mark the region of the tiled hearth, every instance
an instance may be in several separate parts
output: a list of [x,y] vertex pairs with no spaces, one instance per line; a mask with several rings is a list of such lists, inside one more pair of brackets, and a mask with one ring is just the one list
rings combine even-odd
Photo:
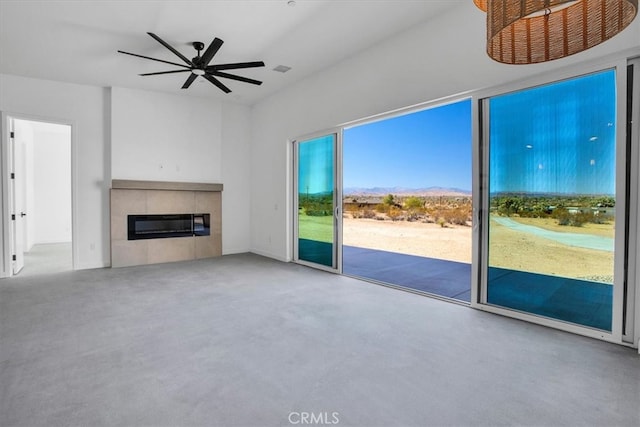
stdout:
[[[222,252],[221,225],[221,198],[222,184],[187,183],[175,182],[113,180],[111,192],[111,267],[119,267],[179,261],[220,256]],[[134,240],[128,240],[128,215],[139,215],[150,214],[161,215],[189,213],[210,214],[210,235]]]

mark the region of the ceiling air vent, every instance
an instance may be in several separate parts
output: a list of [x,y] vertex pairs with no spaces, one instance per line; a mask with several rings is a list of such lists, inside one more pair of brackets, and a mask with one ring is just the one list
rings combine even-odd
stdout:
[[279,65],[272,69],[278,72],[285,73],[290,70],[292,68],[284,65]]

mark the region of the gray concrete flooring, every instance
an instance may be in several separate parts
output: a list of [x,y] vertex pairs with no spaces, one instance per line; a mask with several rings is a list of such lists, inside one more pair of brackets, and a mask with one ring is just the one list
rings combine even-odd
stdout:
[[640,426],[640,358],[635,350],[526,323],[461,306],[300,266],[246,254],[208,260],[130,268],[88,270],[0,280],[0,426],[287,426],[291,412],[336,413],[340,426],[521,425],[550,426]]
[[17,274],[22,277],[44,274],[50,274],[69,271],[73,269],[72,262],[72,242],[62,243],[38,244],[33,246],[30,251],[24,254],[24,268]]

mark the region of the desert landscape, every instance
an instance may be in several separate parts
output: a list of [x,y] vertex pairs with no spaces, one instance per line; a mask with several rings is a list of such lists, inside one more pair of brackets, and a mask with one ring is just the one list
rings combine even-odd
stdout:
[[[375,195],[350,195],[343,199],[343,245],[353,246],[466,263],[471,263],[472,245],[471,198],[462,194],[420,196],[414,195],[394,196],[390,194],[385,196]],[[599,216],[590,211],[582,212],[555,208],[555,213],[535,215],[524,212],[500,212],[496,206],[490,215],[489,266],[606,283],[613,283],[613,251],[576,246],[538,235],[537,231],[548,231],[558,236],[574,235],[607,242],[613,242],[615,224],[611,215],[611,206],[593,208],[610,210]],[[307,238],[330,242],[333,235],[332,216],[308,216],[301,212],[300,221]],[[511,223],[527,226],[526,232],[505,224],[503,218],[508,218]],[[550,205],[538,201],[541,207]]]
[[343,245],[381,250],[466,263],[471,263],[471,227],[467,226],[452,225],[444,227],[434,223],[395,221],[383,221],[372,219],[355,219],[346,215],[343,219]]

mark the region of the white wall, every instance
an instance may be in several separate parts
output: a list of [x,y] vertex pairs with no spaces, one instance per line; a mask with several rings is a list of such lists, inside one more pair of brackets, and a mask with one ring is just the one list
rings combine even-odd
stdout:
[[640,18],[615,38],[580,54],[547,63],[525,66],[513,66],[500,64],[489,59],[485,52],[485,15],[470,2],[465,2],[437,17],[392,38],[317,74],[290,88],[278,93],[254,106],[252,118],[251,163],[251,251],[283,260],[291,258],[290,226],[286,211],[290,194],[290,160],[287,156],[288,144],[286,140],[355,120],[451,95],[522,79],[547,71],[628,49],[640,47]]
[[222,129],[221,112],[222,106],[220,102],[208,99],[121,88],[112,88],[112,133],[112,179],[124,179],[219,183],[222,179],[221,163],[222,147]]
[[222,112],[223,133],[222,138],[222,157],[224,161],[222,165],[222,181],[224,185],[222,196],[223,228],[223,254],[248,252],[250,248],[250,183],[251,171],[249,159],[250,155],[250,108],[245,106],[230,104],[224,104]]
[[72,216],[71,203],[71,130],[70,126],[33,122],[29,122],[33,130],[33,182],[27,187],[32,193],[34,202],[33,209],[27,212],[32,222],[27,223],[33,226],[33,240],[35,244],[71,242],[72,238],[71,221]]
[[110,110],[109,104],[110,98],[107,90],[103,88],[56,82],[2,74],[0,78],[0,110],[8,114],[29,116],[24,118],[39,118],[44,120],[72,124],[73,139],[75,154],[78,160],[75,165],[76,178],[75,199],[76,232],[75,239],[76,269],[106,267],[110,262],[109,237],[109,204],[108,191],[110,184],[109,114]]

